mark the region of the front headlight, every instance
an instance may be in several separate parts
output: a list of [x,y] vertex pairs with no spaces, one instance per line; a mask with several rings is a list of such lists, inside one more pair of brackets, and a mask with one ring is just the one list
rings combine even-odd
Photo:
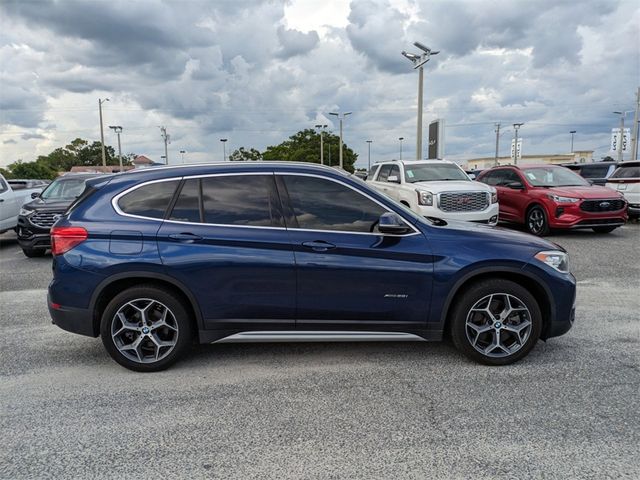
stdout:
[[491,190],[491,203],[493,204],[498,202],[498,196],[497,191],[493,190],[492,192]]
[[558,271],[564,273],[569,273],[569,256],[566,252],[558,251],[542,251],[535,255],[536,259],[544,263]]
[[34,210],[27,209],[23,207],[21,207],[19,213],[19,215],[24,216],[28,216],[34,213]]
[[575,203],[581,200],[578,198],[560,196],[553,194],[548,194],[547,197],[552,200],[558,203]]
[[430,192],[420,190],[416,190],[418,197],[418,204],[424,206],[433,206],[433,194]]

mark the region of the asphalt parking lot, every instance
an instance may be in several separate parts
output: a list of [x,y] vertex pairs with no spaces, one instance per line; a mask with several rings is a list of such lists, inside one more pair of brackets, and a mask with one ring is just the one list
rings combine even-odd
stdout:
[[568,335],[539,344],[525,360],[513,366],[493,368],[470,363],[446,343],[231,344],[201,346],[170,370],[154,374],[138,374],[121,368],[106,355],[100,340],[69,334],[51,325],[46,307],[46,287],[51,277],[50,258],[26,259],[11,234],[0,235],[0,439],[0,478],[34,478],[356,478],[640,478],[640,404],[640,225],[635,223],[607,235],[578,231],[549,238],[568,249],[579,286],[577,322]]

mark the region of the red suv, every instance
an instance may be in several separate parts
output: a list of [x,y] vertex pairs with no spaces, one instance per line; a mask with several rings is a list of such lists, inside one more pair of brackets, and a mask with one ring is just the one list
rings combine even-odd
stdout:
[[550,165],[525,165],[521,166],[502,166],[483,171],[477,180],[497,188],[500,220],[515,223],[524,224],[530,233],[540,236],[548,234],[551,229],[591,228],[597,233],[608,233],[627,222],[627,203],[622,195],[608,188],[592,185],[586,180],[565,167]]

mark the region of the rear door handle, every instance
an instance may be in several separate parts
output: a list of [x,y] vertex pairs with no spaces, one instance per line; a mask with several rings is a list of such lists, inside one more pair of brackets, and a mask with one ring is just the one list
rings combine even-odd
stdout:
[[187,232],[182,232],[184,233],[172,234],[168,237],[172,240],[183,243],[194,243],[202,240],[203,237]]
[[336,245],[330,243],[325,241],[320,240],[318,241],[313,241],[303,242],[302,245],[315,251],[320,252],[326,251],[328,250],[335,249]]

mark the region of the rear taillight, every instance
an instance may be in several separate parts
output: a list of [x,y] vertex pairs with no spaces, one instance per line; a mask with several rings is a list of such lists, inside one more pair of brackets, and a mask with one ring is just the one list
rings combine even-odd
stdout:
[[54,226],[51,231],[51,235],[52,255],[61,255],[67,252],[84,241],[88,238],[88,233],[86,229],[82,227],[66,226],[56,227]]

